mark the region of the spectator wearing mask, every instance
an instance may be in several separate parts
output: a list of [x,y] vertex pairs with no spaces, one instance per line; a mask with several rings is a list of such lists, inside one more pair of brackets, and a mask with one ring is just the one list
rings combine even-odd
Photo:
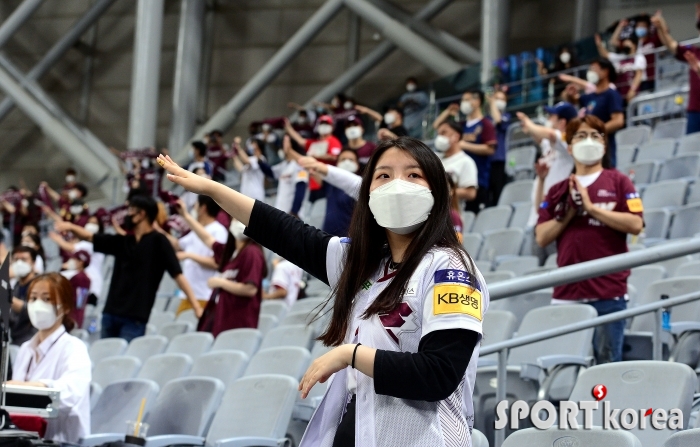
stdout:
[[10,271],[12,291],[12,300],[10,318],[10,332],[12,344],[20,345],[31,338],[36,332],[29,319],[27,311],[27,305],[28,289],[32,281],[37,275],[34,269],[36,257],[36,253],[32,248],[21,246],[17,246],[12,253],[12,263],[10,266]]
[[283,299],[289,308],[296,302],[299,296],[303,273],[302,269],[285,259],[277,258],[272,261],[273,269],[273,273],[271,278],[269,291],[262,295],[263,300]]
[[65,264],[65,268],[69,272],[70,278],[66,274],[62,275],[68,279],[73,289],[75,301],[70,316],[80,329],[83,325],[85,310],[90,292],[91,285],[91,281],[85,270],[90,264],[91,258],[89,252],[82,250],[78,250],[70,255],[69,259]]
[[184,276],[174,250],[167,238],[153,228],[158,211],[158,207],[154,199],[148,196],[136,195],[130,199],[127,213],[122,226],[132,234],[119,235],[92,234],[82,227],[66,222],[56,224],[57,231],[72,231],[78,238],[94,243],[94,251],[115,256],[114,267],[108,295],[102,317],[102,338],[121,337],[129,341],[144,334],[162,277],[166,270],[185,294],[193,307],[197,316],[201,315],[202,310],[187,280]]
[[356,152],[360,165],[365,166],[376,149],[376,145],[372,142],[367,141],[363,138],[364,134],[364,127],[362,121],[359,116],[353,115],[348,118],[345,130],[345,134],[348,142],[346,147]]
[[70,282],[55,272],[40,276],[31,283],[28,292],[28,312],[32,325],[39,331],[29,340],[21,345],[14,364],[12,380],[8,384],[45,388],[56,388],[60,393],[60,402],[57,417],[47,420],[48,424],[44,438],[59,443],[78,443],[80,439],[90,434],[90,400],[91,364],[86,345],[79,339],[69,334],[76,324],[70,317],[73,307],[73,293]]
[[50,199],[57,204],[59,209],[69,205],[72,199],[71,200],[69,192],[77,186],[77,174],[76,170],[72,168],[66,169],[65,182],[60,193],[50,187],[47,182],[41,182],[40,187],[44,189]]
[[[518,112],[517,116],[521,123],[523,132],[531,136],[536,143],[540,146],[542,155],[534,166],[537,176],[533,184],[531,197],[532,205],[530,216],[526,227],[534,229],[538,220],[538,209],[552,186],[568,178],[574,167],[574,161],[566,141],[566,128],[568,123],[578,115],[576,109],[568,103],[562,102],[554,106],[545,109],[548,115],[544,126],[536,124],[523,113]],[[544,264],[548,255],[556,253],[556,243],[554,242],[545,247],[540,247],[533,242],[533,255],[539,256],[540,264]]]
[[312,108],[308,109],[296,103],[292,102],[288,103],[288,107],[297,111],[296,117],[292,121],[292,125],[297,132],[304,138],[312,138],[314,128],[313,124],[316,118],[316,113]]
[[460,105],[451,104],[434,120],[433,127],[436,129],[451,116],[457,117],[459,112],[466,116],[466,120],[462,123],[463,129],[463,135],[460,144],[461,149],[474,159],[478,172],[478,189],[476,199],[467,203],[466,210],[477,213],[486,205],[489,196],[490,176],[490,158],[496,151],[497,140],[494,125],[485,118],[482,112],[482,108],[484,101],[484,93],[479,90],[471,90],[463,93]]
[[[539,209],[539,218],[535,233],[537,242],[542,248],[556,240],[558,250],[557,265],[561,267],[627,252],[627,234],[638,234],[643,230],[642,201],[629,178],[615,169],[610,169],[606,154],[605,124],[599,119],[591,115],[571,120],[566,129],[566,138],[575,163],[574,173],[567,179],[552,186]],[[554,288],[553,303],[586,303],[596,308],[599,316],[626,309],[627,296],[627,279],[631,271],[627,270]],[[621,320],[596,328],[594,339],[594,350],[598,364],[622,360],[622,351],[625,321]]]
[[241,180],[240,189],[241,193],[253,198],[264,201],[265,197],[265,188],[264,190],[265,175],[262,171],[260,161],[265,162],[263,151],[264,144],[262,140],[254,139],[250,139],[245,150],[241,146],[241,139],[237,136],[233,144],[233,157],[232,157],[234,168],[241,173]]
[[198,169],[204,169],[204,172],[211,177],[213,173],[213,164],[208,160],[207,155],[208,149],[206,144],[201,141],[195,141],[191,143],[190,155],[193,160],[187,168],[189,171],[194,172]]
[[[566,70],[570,70],[578,65],[578,61],[576,60],[574,51],[568,45],[564,45],[559,48],[557,54],[549,68],[545,67],[544,62],[538,59],[537,60],[539,74],[544,76],[550,73],[557,73]],[[559,97],[562,93],[567,83],[557,76],[554,76],[548,81],[554,85],[554,96]]]
[[374,120],[379,127],[377,134],[378,140],[399,138],[401,136],[407,136],[408,132],[403,123],[403,111],[400,107],[395,105],[388,107],[384,115],[382,115],[378,112],[367,107],[358,105],[356,108],[359,113],[367,115]]
[[212,164],[213,169],[212,178],[216,181],[220,181],[224,180],[225,176],[227,156],[227,149],[223,143],[223,133],[219,130],[212,130],[208,135],[205,142],[207,146],[207,158]]
[[409,136],[416,138],[422,138],[423,134],[423,119],[427,112],[429,103],[429,95],[423,90],[418,90],[418,84],[416,78],[410,77],[406,79],[405,86],[406,90],[399,99],[399,106],[403,109],[404,115],[404,124]]
[[[668,29],[668,26],[660,11],[652,17],[651,21],[656,28],[661,41],[667,48],[669,52],[681,61],[688,62],[691,69],[689,73],[689,83],[690,87],[686,117],[687,123],[686,134],[700,132],[700,70],[697,63],[700,56],[700,48],[691,45],[687,46],[681,45],[672,37]],[[700,32],[700,4],[696,4],[696,27]]]
[[278,182],[277,194],[274,207],[286,213],[302,218],[301,209],[309,183],[309,175],[295,160],[301,155],[292,149],[290,137],[286,135],[283,141],[283,147],[281,156],[285,157],[282,162],[272,167],[272,170]]
[[610,88],[610,85],[615,83],[617,74],[613,65],[608,59],[600,58],[590,64],[586,77],[588,82],[596,85],[596,92],[580,96],[580,105],[586,109],[586,114],[592,115],[600,119],[606,125],[604,134],[607,138],[607,153],[610,159],[611,167],[616,167],[616,153],[615,132],[625,126],[625,122],[622,98],[618,92]]
[[34,271],[38,274],[43,274],[45,269],[45,262],[44,264],[45,254],[41,242],[40,238],[38,234],[32,233],[27,234],[23,234],[21,238],[20,245],[30,248],[36,252],[36,258],[34,264]]
[[249,139],[247,143],[251,142],[254,138],[264,143],[261,147],[262,153],[267,157],[274,162],[278,161],[274,159],[280,146],[279,136],[273,131],[273,125],[269,122],[263,122],[260,126],[260,132],[253,135],[251,139]]
[[505,91],[499,89],[487,97],[490,111],[490,118],[495,128],[497,141],[495,153],[490,158],[490,180],[489,189],[490,197],[489,202],[491,206],[497,205],[501,193],[507,181],[507,176],[505,171],[506,153],[506,142],[507,130],[511,123],[511,114],[506,112],[507,102],[507,96]]
[[596,34],[595,40],[599,55],[610,60],[613,64],[617,73],[617,77],[615,83],[617,90],[624,99],[625,103],[631,101],[639,92],[642,82],[646,80],[646,58],[637,52],[637,46],[638,38],[633,34],[622,40],[619,52],[608,52],[603,43],[600,35]]
[[[177,239],[164,232],[177,252],[178,259],[182,261],[182,270],[184,276],[190,284],[193,292],[202,310],[206,306],[212,291],[207,284],[208,280],[216,274],[217,265],[213,258],[214,253],[209,246],[205,245],[195,232],[191,231],[182,237]],[[187,212],[184,201],[179,200],[178,212],[192,228],[191,221],[195,221],[218,243],[225,244],[228,236],[228,229],[215,219],[221,210],[220,206],[209,197],[197,195],[197,204],[194,208],[192,213]],[[176,312],[177,315],[192,308],[191,303],[183,296]]]
[[440,157],[446,173],[455,183],[454,194],[464,209],[465,204],[476,199],[478,188],[478,172],[476,164],[473,159],[462,150],[460,143],[462,140],[463,130],[462,126],[453,121],[446,121],[438,126],[438,134],[434,142],[435,149]]
[[643,14],[629,20],[625,19],[621,20],[614,32],[610,40],[610,44],[616,48],[621,46],[621,39],[623,35],[627,36],[634,35],[638,38],[637,52],[644,55],[646,62],[646,80],[641,83],[640,91],[653,90],[654,86],[656,58],[656,54],[652,53],[654,49],[663,46],[656,29],[651,27],[651,19],[649,15]]

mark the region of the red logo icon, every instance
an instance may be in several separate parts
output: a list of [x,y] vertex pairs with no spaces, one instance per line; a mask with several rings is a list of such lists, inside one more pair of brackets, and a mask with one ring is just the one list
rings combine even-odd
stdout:
[[607,389],[604,385],[600,384],[593,386],[592,392],[592,396],[598,401],[602,400],[607,394]]

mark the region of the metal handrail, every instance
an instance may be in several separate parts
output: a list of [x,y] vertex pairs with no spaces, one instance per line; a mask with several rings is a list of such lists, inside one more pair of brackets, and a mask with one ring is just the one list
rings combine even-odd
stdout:
[[628,103],[627,110],[627,114],[626,127],[632,127],[638,123],[638,122],[661,117],[671,114],[682,112],[682,110],[654,112],[640,115],[635,115],[634,112],[640,103],[662,99],[673,97],[680,95],[689,93],[690,89],[689,85],[686,84],[676,89],[667,89],[663,91],[640,95],[637,96]]

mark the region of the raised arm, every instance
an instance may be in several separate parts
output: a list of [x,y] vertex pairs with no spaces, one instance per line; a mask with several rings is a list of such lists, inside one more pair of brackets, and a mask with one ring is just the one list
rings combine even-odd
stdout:
[[[668,50],[672,55],[676,55],[678,46],[678,42],[672,37],[668,29],[667,24],[659,9],[655,15],[651,17],[651,22],[655,27],[657,31],[658,36],[661,42],[666,46]],[[696,7],[696,16],[697,14],[697,5]]]
[[306,146],[307,140],[303,137],[294,129],[289,120],[285,118],[285,132],[301,146],[304,147]]
[[93,234],[86,230],[82,227],[72,223],[63,221],[65,222],[55,222],[54,227],[58,232],[71,232],[78,238],[89,242],[93,242]]
[[553,143],[556,141],[556,130],[542,126],[534,123],[528,116],[521,112],[517,112],[516,115],[520,121],[522,126],[523,132],[532,136],[536,143],[540,143],[544,139],[546,139]]
[[447,108],[441,112],[439,116],[435,119],[432,125],[436,131],[440,125],[444,122],[451,116],[456,116],[459,111],[459,105],[455,103],[449,104]]
[[612,35],[610,40],[610,44],[615,48],[619,47],[620,45],[620,35],[623,28],[629,24],[628,19],[623,19],[618,22],[618,23]]
[[604,58],[608,58],[609,57],[609,53],[608,51],[603,44],[602,40],[599,34],[595,34],[595,42],[599,55]]
[[[178,212],[186,221],[190,228],[207,247],[211,249],[215,241],[215,239],[211,234],[207,232],[203,225],[200,224],[187,210],[186,205],[182,199],[178,199],[179,208],[178,206]],[[179,249],[179,243],[175,250]]]
[[362,114],[364,114],[370,117],[376,121],[376,122],[380,122],[383,120],[383,116],[378,112],[368,107],[360,105],[355,105],[355,109]]
[[75,248],[75,244],[67,241],[61,237],[57,232],[51,231],[49,234],[49,238],[53,241],[63,250],[69,253],[73,253]]

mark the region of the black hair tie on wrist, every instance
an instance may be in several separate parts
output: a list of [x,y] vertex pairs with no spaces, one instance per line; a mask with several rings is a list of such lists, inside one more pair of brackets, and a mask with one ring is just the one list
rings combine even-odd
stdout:
[[357,343],[353,351],[351,366],[354,370],[355,368],[355,363],[356,353],[358,348],[361,344],[362,343]]

